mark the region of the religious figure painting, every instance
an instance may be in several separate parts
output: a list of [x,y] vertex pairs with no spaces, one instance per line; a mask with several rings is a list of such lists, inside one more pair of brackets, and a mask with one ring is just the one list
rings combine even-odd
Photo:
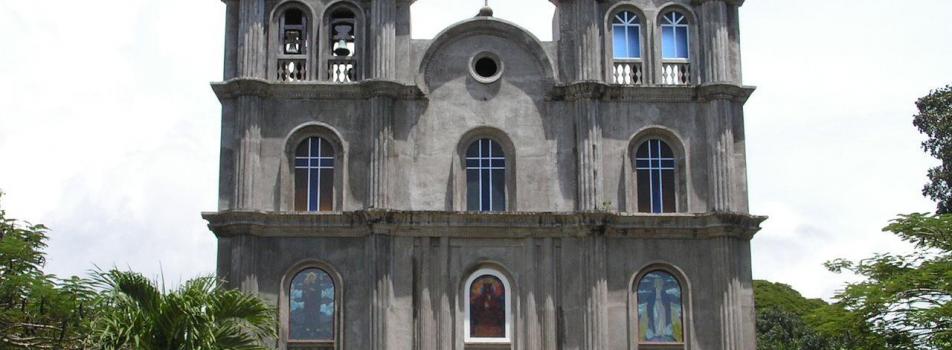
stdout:
[[645,275],[638,284],[637,295],[638,334],[640,342],[657,343],[679,343],[683,342],[682,294],[680,285],[676,278],[670,274],[662,271],[655,271]]
[[500,279],[494,276],[488,275],[484,275],[475,279],[470,286],[470,311],[470,337],[479,338],[502,338],[506,337],[506,315],[505,311],[506,295],[505,287]]
[[333,280],[325,271],[315,268],[311,268],[302,271],[295,276],[291,284],[289,297],[290,301],[290,330],[289,339],[294,340],[323,341],[334,341],[335,286]]

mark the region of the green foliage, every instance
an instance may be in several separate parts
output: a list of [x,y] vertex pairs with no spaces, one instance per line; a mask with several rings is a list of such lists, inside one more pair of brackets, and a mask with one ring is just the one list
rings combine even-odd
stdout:
[[265,349],[265,341],[276,336],[274,310],[262,300],[235,290],[226,289],[219,281],[211,277],[201,277],[188,281],[176,290],[167,293],[159,289],[155,284],[138,273],[113,270],[96,273],[96,284],[105,290],[99,303],[103,311],[91,324],[90,342],[102,350],[121,350],[132,349],[153,350],[176,349],[215,350],[240,350]]
[[807,299],[789,285],[760,280],[754,280],[755,299],[755,304],[758,309],[774,309],[786,313],[792,314],[802,318],[810,314],[815,310],[819,308],[827,305],[827,303],[820,299]]
[[866,278],[861,282],[848,284],[836,297],[840,304],[867,322],[873,332],[880,335],[890,349],[952,349],[952,307],[948,304],[952,296],[952,223],[952,215],[933,215],[921,214],[900,215],[883,230],[895,234],[905,241],[916,245],[916,251],[910,255],[880,254],[857,262],[838,260],[827,263],[827,267],[834,272],[849,271]]
[[933,91],[928,95],[919,99],[916,104],[919,112],[914,118],[913,124],[923,133],[927,135],[928,139],[922,143],[923,149],[931,155],[941,161],[941,165],[928,170],[929,183],[923,187],[923,194],[938,202],[937,212],[941,214],[952,212],[952,84],[943,88]]
[[42,250],[46,247],[47,228],[42,225],[26,224],[6,217],[6,212],[0,207],[0,349],[82,349],[82,339],[85,332],[85,319],[95,312],[89,307],[95,294],[87,282],[75,277],[63,280],[41,272],[46,260]]

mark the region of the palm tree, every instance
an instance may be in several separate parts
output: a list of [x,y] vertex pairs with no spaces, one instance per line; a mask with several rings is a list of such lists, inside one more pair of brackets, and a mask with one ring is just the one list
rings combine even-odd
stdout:
[[92,322],[88,340],[92,348],[107,350],[167,350],[171,349],[194,350],[241,350],[266,349],[265,342],[276,337],[274,309],[260,299],[235,290],[226,289],[219,280],[212,277],[201,277],[187,281],[176,290],[167,293],[139,273],[114,270],[97,272],[93,279],[104,291],[100,300],[101,312]]

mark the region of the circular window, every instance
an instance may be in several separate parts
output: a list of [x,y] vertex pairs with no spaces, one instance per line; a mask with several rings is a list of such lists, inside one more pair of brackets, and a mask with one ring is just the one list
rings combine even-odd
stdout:
[[484,52],[472,57],[470,64],[470,70],[473,77],[478,81],[484,83],[491,83],[497,81],[501,76],[503,70],[503,66],[497,55],[488,52]]

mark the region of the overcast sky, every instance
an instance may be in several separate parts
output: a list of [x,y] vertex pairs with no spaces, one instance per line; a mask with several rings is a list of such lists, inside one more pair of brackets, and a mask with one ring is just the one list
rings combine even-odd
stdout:
[[[47,271],[62,275],[83,274],[95,265],[129,267],[155,276],[161,270],[171,282],[214,272],[215,240],[198,213],[216,209],[220,107],[207,82],[221,80],[225,5],[216,0],[120,0],[66,1],[0,0],[0,187],[6,194],[2,204],[11,216],[52,227]],[[846,277],[826,273],[821,263],[837,257],[862,258],[875,252],[909,249],[879,229],[898,213],[932,210],[933,204],[919,195],[927,168],[936,163],[918,148],[922,138],[911,124],[915,99],[952,81],[952,27],[948,21],[952,0],[820,0],[751,0],[741,9],[744,83],[759,87],[746,106],[747,141],[751,212],[771,217],[752,243],[754,277],[789,283],[809,297],[830,297]],[[418,0],[413,7],[413,37],[428,39],[450,24],[476,14],[482,0]],[[543,40],[550,40],[553,5],[544,0],[491,1],[497,16],[520,24]]]

